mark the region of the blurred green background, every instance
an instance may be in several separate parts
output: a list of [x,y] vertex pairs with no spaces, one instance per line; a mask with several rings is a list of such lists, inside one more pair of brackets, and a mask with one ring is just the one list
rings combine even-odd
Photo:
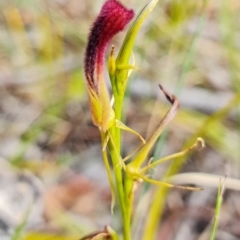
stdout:
[[[111,198],[105,170],[102,164],[100,138],[97,128],[92,125],[83,75],[83,56],[89,30],[104,1],[100,0],[14,0],[8,1],[0,0],[0,191],[0,238],[17,240],[60,239],[77,239],[88,232],[99,229],[108,224],[117,230],[121,231],[117,208],[115,219],[110,213],[110,204]],[[126,123],[146,137],[152,132],[169,106],[156,85],[160,83],[170,91],[178,95],[181,105],[178,115],[159,141],[152,154],[157,159],[180,150],[194,141],[196,137],[203,137],[206,143],[206,148],[174,163],[160,166],[152,173],[156,179],[161,179],[169,173],[176,174],[183,172],[196,173],[197,181],[183,176],[182,183],[204,185],[206,190],[196,193],[172,190],[168,193],[164,190],[142,184],[137,190],[133,224],[134,239],[141,239],[146,228],[145,239],[154,233],[155,239],[175,240],[190,239],[208,239],[216,201],[218,180],[222,176],[238,179],[240,175],[240,107],[240,53],[240,4],[239,0],[211,0],[207,1],[177,0],[159,0],[158,4],[140,31],[134,49],[136,65],[142,69],[131,74],[124,110]],[[240,239],[240,197],[239,193],[240,183],[226,185],[217,239],[229,240]],[[139,142],[133,135],[123,133],[123,155],[127,155]],[[139,12],[148,0],[121,0],[123,4]],[[112,42],[117,51],[121,45],[125,32],[121,32]]]

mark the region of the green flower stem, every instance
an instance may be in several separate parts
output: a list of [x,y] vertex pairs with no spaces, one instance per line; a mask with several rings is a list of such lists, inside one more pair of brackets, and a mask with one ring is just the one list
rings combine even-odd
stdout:
[[[129,67],[129,60],[132,50],[135,38],[141,26],[145,19],[149,14],[152,10],[158,1],[159,0],[153,0],[145,6],[134,21],[127,34],[121,48],[115,63],[114,56],[114,47],[112,49],[109,61],[110,77],[112,85],[112,89],[115,100],[114,108],[115,114],[115,118],[120,121],[122,117],[122,107],[124,95],[126,88],[127,81],[129,76],[128,71],[130,69],[134,69],[135,67],[131,65]],[[130,229],[131,223],[131,216],[133,200],[133,193],[134,179],[132,178],[130,173],[126,172],[125,179],[124,183],[121,181],[123,180],[121,168],[122,165],[120,157],[121,155],[121,130],[116,127],[109,130],[113,133],[113,139],[109,141],[109,150],[112,158],[117,187],[117,190],[122,212],[123,217],[124,235],[124,240],[131,240],[131,233]],[[117,70],[116,66],[121,67]],[[125,188],[123,190],[123,183]]]
[[[117,93],[114,95],[115,99],[115,106],[114,104],[115,118],[120,121],[121,121],[122,115],[122,108],[123,100],[123,96],[119,95]],[[117,151],[121,156],[121,130],[119,128],[115,128],[115,137],[116,143],[115,141]]]
[[130,227],[131,225],[131,217],[133,204],[134,194],[134,181],[132,177],[130,176],[128,172],[126,172],[124,184],[125,197],[126,209],[127,219],[127,223]]
[[128,224],[129,220],[128,219],[128,215],[126,209],[125,197],[123,185],[122,168],[122,162],[120,155],[118,154],[119,150],[116,145],[117,141],[119,144],[120,140],[116,138],[115,131],[116,130],[114,127],[109,130],[110,138],[108,144],[109,151],[112,159],[113,166],[116,183],[116,187],[122,215],[123,222],[124,240],[131,240],[131,238],[130,225]]
[[[131,216],[133,201],[133,194],[132,190],[133,186],[133,179],[126,173],[124,181],[124,207],[125,207],[124,211],[122,211],[123,216],[124,236],[124,240],[131,240]],[[120,93],[119,93],[116,88],[116,91],[114,91],[115,102],[114,106],[115,114],[115,118],[120,121],[121,121],[122,117],[122,107],[124,95]],[[116,150],[120,155],[121,153],[121,129],[117,128],[115,128],[115,136]]]

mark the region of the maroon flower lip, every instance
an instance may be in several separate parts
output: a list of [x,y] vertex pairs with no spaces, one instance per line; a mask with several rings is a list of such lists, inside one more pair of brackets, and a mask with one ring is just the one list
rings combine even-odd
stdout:
[[109,43],[113,36],[123,29],[130,21],[133,18],[134,14],[133,10],[129,10],[122,5],[119,1],[115,0],[107,0],[103,6],[101,10],[90,31],[87,45],[85,54],[84,65],[85,76],[87,84],[88,93],[90,102],[91,113],[93,122],[101,131],[106,132],[112,125],[114,123],[115,115],[110,103],[109,95],[106,84],[104,80],[104,59],[107,47]]
[[114,35],[123,30],[125,26],[129,23],[134,16],[134,10],[129,10],[122,5],[119,1],[115,0],[107,0],[103,6],[100,13],[94,23],[91,29],[89,36],[85,54],[84,65],[85,74],[88,85],[91,88],[98,94],[98,79],[102,72],[103,72],[104,60],[106,49],[110,41]]

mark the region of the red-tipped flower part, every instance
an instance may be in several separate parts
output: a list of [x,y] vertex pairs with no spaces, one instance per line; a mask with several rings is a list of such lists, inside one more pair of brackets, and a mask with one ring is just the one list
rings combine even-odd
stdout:
[[[106,130],[107,125],[110,120],[110,110],[105,108],[109,108],[108,103],[109,98],[104,81],[103,76],[104,60],[106,49],[110,41],[114,35],[123,30],[125,26],[129,23],[134,16],[133,10],[129,10],[122,5],[119,1],[115,0],[107,0],[103,6],[100,13],[94,23],[91,29],[85,55],[84,66],[86,81],[87,79],[88,90],[90,97],[90,102],[92,114],[93,121],[96,126],[101,126]],[[94,106],[95,102],[99,100],[100,104],[101,111],[98,106]],[[103,124],[106,126],[102,126]]]
[[96,70],[97,76],[101,72],[104,64],[104,57],[106,49],[109,43],[113,36],[124,29],[124,28],[130,21],[133,18],[134,14],[133,10],[129,10],[124,7],[119,1],[115,0],[108,0],[103,6],[100,13],[95,21],[89,34],[89,38],[86,50],[84,66],[87,79],[89,85],[97,90],[97,80],[94,75]]

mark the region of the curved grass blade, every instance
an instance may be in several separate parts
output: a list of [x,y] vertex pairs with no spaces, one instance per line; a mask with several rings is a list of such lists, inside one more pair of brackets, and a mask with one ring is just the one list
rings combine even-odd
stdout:
[[223,181],[220,178],[220,183],[218,188],[218,192],[216,204],[215,211],[214,219],[212,228],[210,240],[214,240],[216,236],[217,229],[219,218],[221,208],[223,197],[225,181],[226,181],[226,175]]

